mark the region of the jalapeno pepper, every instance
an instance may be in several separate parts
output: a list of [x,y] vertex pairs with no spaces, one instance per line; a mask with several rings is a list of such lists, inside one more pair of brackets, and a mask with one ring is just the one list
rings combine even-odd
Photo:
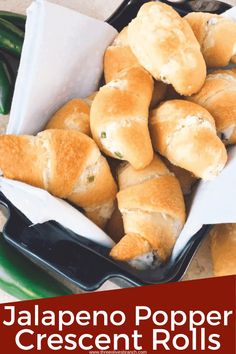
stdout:
[[0,19],[0,48],[1,48],[14,55],[18,57],[20,57],[22,49],[24,37],[24,32],[17,27],[11,23],[1,18]]
[[13,93],[14,81],[13,75],[10,68],[3,55],[0,52],[0,113],[3,114],[8,114],[10,110],[12,98]]
[[5,242],[1,233],[0,234],[0,288],[15,297],[21,300],[44,298],[66,295],[73,293],[63,286],[21,255]]
[[26,17],[26,16],[21,14],[5,11],[0,11],[0,18],[1,18],[8,21],[12,23],[16,26],[23,30],[25,29]]

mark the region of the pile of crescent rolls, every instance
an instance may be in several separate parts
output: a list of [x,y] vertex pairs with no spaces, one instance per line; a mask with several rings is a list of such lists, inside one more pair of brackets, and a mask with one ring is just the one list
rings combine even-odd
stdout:
[[104,54],[104,84],[96,93],[85,99],[74,98],[55,113],[43,131],[36,136],[20,136],[6,135],[0,137],[0,170],[5,177],[22,181],[47,190],[55,196],[66,199],[84,210],[88,218],[107,231],[116,242],[110,254],[115,260],[126,261],[138,268],[152,267],[167,261],[186,220],[185,197],[191,193],[193,184],[199,179],[210,180],[220,174],[227,162],[226,145],[236,144],[236,69],[223,69],[231,62],[236,64],[236,23],[221,16],[205,13],[191,13],[182,19],[169,5],[151,1],[142,6],[136,18],[122,31]]

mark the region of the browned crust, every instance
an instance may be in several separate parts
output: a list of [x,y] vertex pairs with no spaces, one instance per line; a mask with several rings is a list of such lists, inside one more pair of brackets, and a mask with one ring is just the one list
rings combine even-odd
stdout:
[[169,175],[161,176],[161,177],[146,181],[139,185],[132,186],[121,191],[117,194],[118,204],[120,210],[125,209],[130,210],[139,208],[144,211],[149,213],[156,212],[164,213],[172,217],[181,221],[181,223],[184,223],[185,217],[185,211],[183,198],[179,183],[175,176]]
[[83,171],[86,165],[86,161],[96,148],[95,142],[86,135],[76,131],[62,130],[46,130],[46,131],[39,133],[37,137],[41,139],[42,143],[48,144],[48,148],[50,163],[50,169],[48,190],[53,194],[66,199],[72,192],[80,175]]
[[173,8],[163,3],[151,1],[142,6],[137,16],[128,26],[128,38],[131,49],[142,66],[151,73],[154,78],[172,84],[177,92],[183,95],[190,95],[199,91],[205,81],[206,73],[206,67],[204,59],[201,53],[199,44],[195,37],[191,28],[187,21],[181,18]]
[[42,156],[45,157],[45,152],[43,147],[38,144],[33,137],[26,136],[6,135],[0,135],[0,170],[6,178],[17,180],[33,185],[37,187],[44,188],[44,181],[43,174],[44,164],[42,161]]
[[118,172],[119,184],[122,188],[117,195],[118,206],[122,214],[124,225],[125,235],[117,245],[112,249],[111,254],[112,257],[119,260],[132,260],[136,257],[152,252],[164,263],[170,255],[179,233],[185,222],[185,207],[183,197],[179,183],[175,176],[171,175],[167,168],[156,154],[151,164],[143,170],[136,171],[129,165],[120,168]]
[[[197,103],[205,108],[211,113],[215,120],[218,133],[220,134],[226,129],[230,127],[235,126],[236,128],[236,73],[232,70],[218,70],[207,76],[207,80],[202,88],[199,93],[188,99],[196,103]],[[231,138],[227,140],[227,144],[236,144],[236,131],[231,137]]]
[[116,78],[119,73],[123,70],[126,70],[130,68],[135,65],[138,65],[137,59],[135,57],[129,47],[120,47],[110,46],[112,47],[108,47],[105,53],[104,60],[104,72],[106,84]]
[[118,169],[118,174],[117,172],[118,177],[119,189],[122,190],[132,186],[138,185],[145,181],[146,180],[156,178],[160,176],[163,176],[171,174],[170,173],[164,162],[155,154],[154,153],[154,157],[151,163],[143,169],[138,170],[134,169],[131,165],[127,163],[122,166],[122,164]]
[[[206,109],[194,103],[181,100],[172,100],[164,103],[157,109],[152,111],[150,119],[150,129],[154,150],[156,150],[169,160],[172,163],[191,172],[197,177],[208,179],[213,177],[219,173],[226,163],[227,159],[227,153],[223,144],[216,134],[214,119]],[[194,121],[190,124],[186,123],[188,117],[197,117],[197,122]],[[200,117],[200,124],[198,121]]]
[[214,14],[197,12],[193,12],[184,17],[188,22],[192,28],[195,35],[201,45],[201,49],[205,59],[208,67],[222,67],[228,65],[231,60],[235,55],[234,50],[236,42],[236,26],[235,22],[230,19]]
[[106,83],[107,83],[115,79],[120,72],[124,70],[128,70],[134,66],[140,66],[136,58],[132,52],[129,46],[128,41],[128,29],[126,26],[118,35],[112,45],[108,47],[105,53],[104,58],[104,74]]
[[70,201],[82,206],[84,208],[92,208],[92,207],[96,208],[96,206],[101,205],[112,200],[115,200],[117,192],[117,187],[112,176],[109,166],[105,158],[102,155],[99,160],[99,168],[98,173],[91,176],[93,179],[93,181],[87,184],[86,190],[78,192],[75,191],[68,197]]
[[138,256],[148,253],[152,251],[152,248],[148,241],[136,234],[127,234],[121,239],[117,245],[113,247],[110,253],[110,256],[115,259],[121,261],[129,261],[133,259]]
[[46,129],[57,129],[76,130],[83,133],[87,135],[91,135],[89,119],[90,109],[89,105],[81,99],[76,98],[71,100],[61,107],[51,118],[47,124]]
[[[86,209],[87,213],[93,221],[103,226],[111,215],[113,211],[117,188],[106,160],[102,157],[100,152],[94,141],[86,135],[74,130],[60,130],[52,129],[39,133],[36,137],[28,136],[0,136],[0,169],[5,177],[18,180],[47,190],[54,195],[69,200]],[[82,175],[86,173],[89,166],[96,166],[96,162],[100,168],[96,168],[92,180],[87,180],[87,174],[82,181],[82,189],[77,189],[77,185]],[[96,212],[92,211],[96,208]]]

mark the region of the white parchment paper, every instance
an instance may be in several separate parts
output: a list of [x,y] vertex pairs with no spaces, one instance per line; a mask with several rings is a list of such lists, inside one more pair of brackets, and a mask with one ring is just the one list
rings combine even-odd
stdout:
[[27,11],[27,18],[25,39],[22,54],[13,100],[7,134],[34,134],[42,130],[50,117],[60,106],[73,97],[86,97],[96,90],[103,70],[103,59],[104,51],[117,34],[116,30],[106,23],[83,15],[73,10],[42,0],[35,0]]
[[186,244],[196,232],[200,230],[203,225],[227,223],[236,223],[236,150],[235,146],[228,151],[228,162],[226,166],[219,176],[212,181],[201,181],[198,185],[190,210],[187,221],[178,239],[173,252],[173,256],[176,256],[184,248]]
[[71,230],[80,235],[88,238],[105,246],[110,247],[115,243],[98,227],[81,213],[74,208],[64,200],[54,197],[44,190],[16,181],[9,180],[4,178],[0,178],[0,188],[3,193],[20,211],[24,211],[24,215],[34,224],[39,223],[43,223],[49,220],[54,220]]

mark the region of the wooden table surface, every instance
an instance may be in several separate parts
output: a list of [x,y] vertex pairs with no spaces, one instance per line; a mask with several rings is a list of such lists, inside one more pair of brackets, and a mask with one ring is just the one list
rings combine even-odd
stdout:
[[[121,2],[122,0],[53,0],[49,0],[52,2],[70,7],[90,16],[95,17],[102,20],[107,18],[117,7]],[[206,238],[193,260],[189,268],[185,277],[185,280],[204,278],[212,276],[212,265],[211,260],[209,240]],[[32,1],[30,0],[0,0],[0,9],[5,10],[17,12],[24,13],[26,9]],[[13,301],[17,300],[15,298],[7,294],[0,289],[0,303]],[[8,117],[0,117],[0,134],[4,132],[8,119]],[[0,229],[4,222],[4,218],[0,210]],[[229,0],[224,2],[226,2],[236,6],[236,0]]]

